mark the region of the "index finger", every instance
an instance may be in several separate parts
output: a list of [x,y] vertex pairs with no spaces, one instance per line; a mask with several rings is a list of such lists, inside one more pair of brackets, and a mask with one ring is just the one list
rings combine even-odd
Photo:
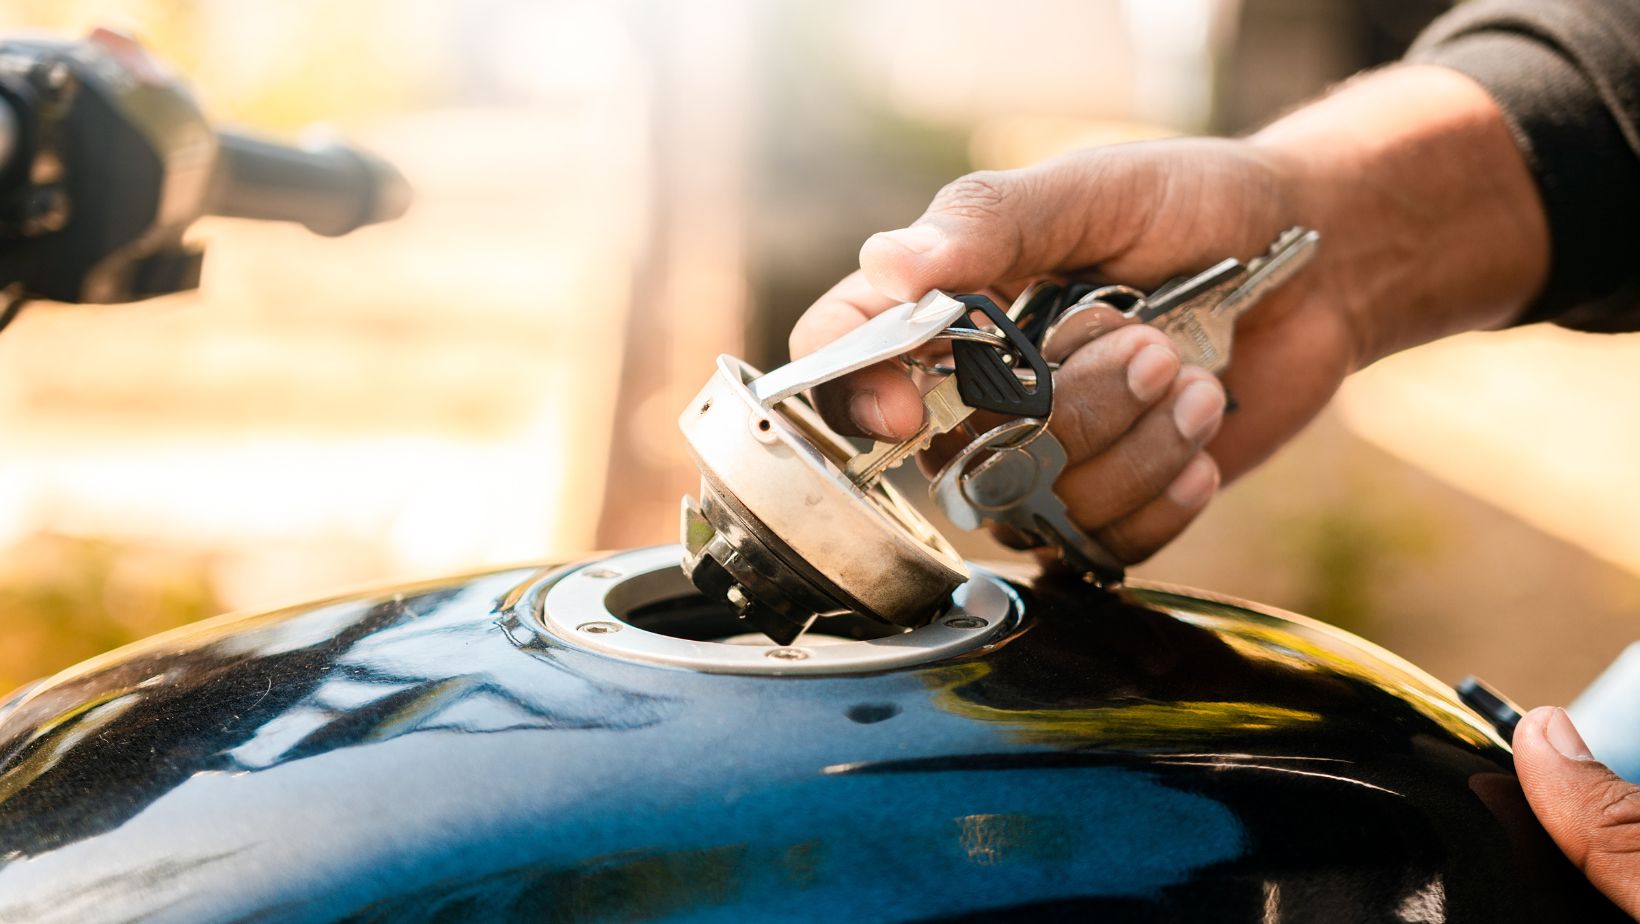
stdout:
[[[923,418],[923,405],[920,391],[905,367],[892,361],[867,367],[816,388],[814,398],[818,410],[830,426],[844,434],[896,441],[908,438],[920,428]],[[803,314],[788,337],[792,358],[807,355],[901,301],[873,290],[862,274],[856,271],[838,283]]]

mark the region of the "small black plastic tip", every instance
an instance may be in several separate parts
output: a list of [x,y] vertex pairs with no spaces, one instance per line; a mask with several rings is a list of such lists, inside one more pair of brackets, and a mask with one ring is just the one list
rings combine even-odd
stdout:
[[1455,686],[1455,690],[1463,703],[1489,721],[1501,737],[1511,741],[1515,729],[1523,714],[1521,708],[1481,679],[1472,675],[1465,678]]

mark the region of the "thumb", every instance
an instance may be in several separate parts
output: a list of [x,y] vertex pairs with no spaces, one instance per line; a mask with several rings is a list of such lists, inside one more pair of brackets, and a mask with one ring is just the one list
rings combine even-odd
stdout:
[[1108,152],[1095,150],[1072,155],[1022,170],[974,172],[941,189],[923,216],[907,228],[877,234],[868,239],[860,251],[860,266],[875,290],[909,301],[934,288],[976,292],[1002,282],[1055,271],[1088,268],[1129,246],[1140,228],[1126,228],[1148,212],[1146,208],[1113,208],[1098,199],[1143,197],[1158,190],[1150,163],[1142,161],[1112,171]]
[[1594,758],[1564,709],[1540,706],[1521,720],[1513,736],[1516,771],[1531,807],[1554,841],[1591,882],[1627,913],[1640,918],[1640,787],[1626,782]]

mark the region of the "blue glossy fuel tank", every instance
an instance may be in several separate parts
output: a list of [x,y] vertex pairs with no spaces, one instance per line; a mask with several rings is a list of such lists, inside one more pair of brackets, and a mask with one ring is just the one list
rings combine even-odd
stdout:
[[1008,623],[982,646],[928,662],[841,675],[742,675],[622,658],[550,632],[542,610],[554,587],[597,561],[429,583],[197,625],[97,658],[23,692],[0,707],[0,921],[636,921],[1070,919],[1108,921],[1598,921],[1617,916],[1549,843],[1525,806],[1503,740],[1444,686],[1386,652],[1323,624],[1260,607],[1142,584],[1111,593],[1068,578],[1007,574]]

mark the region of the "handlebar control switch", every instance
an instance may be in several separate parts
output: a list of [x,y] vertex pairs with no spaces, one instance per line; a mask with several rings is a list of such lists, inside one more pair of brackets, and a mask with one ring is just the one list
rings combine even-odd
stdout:
[[19,40],[0,42],[0,288],[9,303],[0,314],[1,328],[29,298],[76,303],[126,302],[196,288],[203,253],[182,238],[198,218],[210,214],[301,223],[320,234],[342,235],[360,226],[397,217],[407,207],[409,192],[401,176],[387,163],[336,143],[300,149],[216,131],[177,77],[126,35],[99,28],[83,41]]

